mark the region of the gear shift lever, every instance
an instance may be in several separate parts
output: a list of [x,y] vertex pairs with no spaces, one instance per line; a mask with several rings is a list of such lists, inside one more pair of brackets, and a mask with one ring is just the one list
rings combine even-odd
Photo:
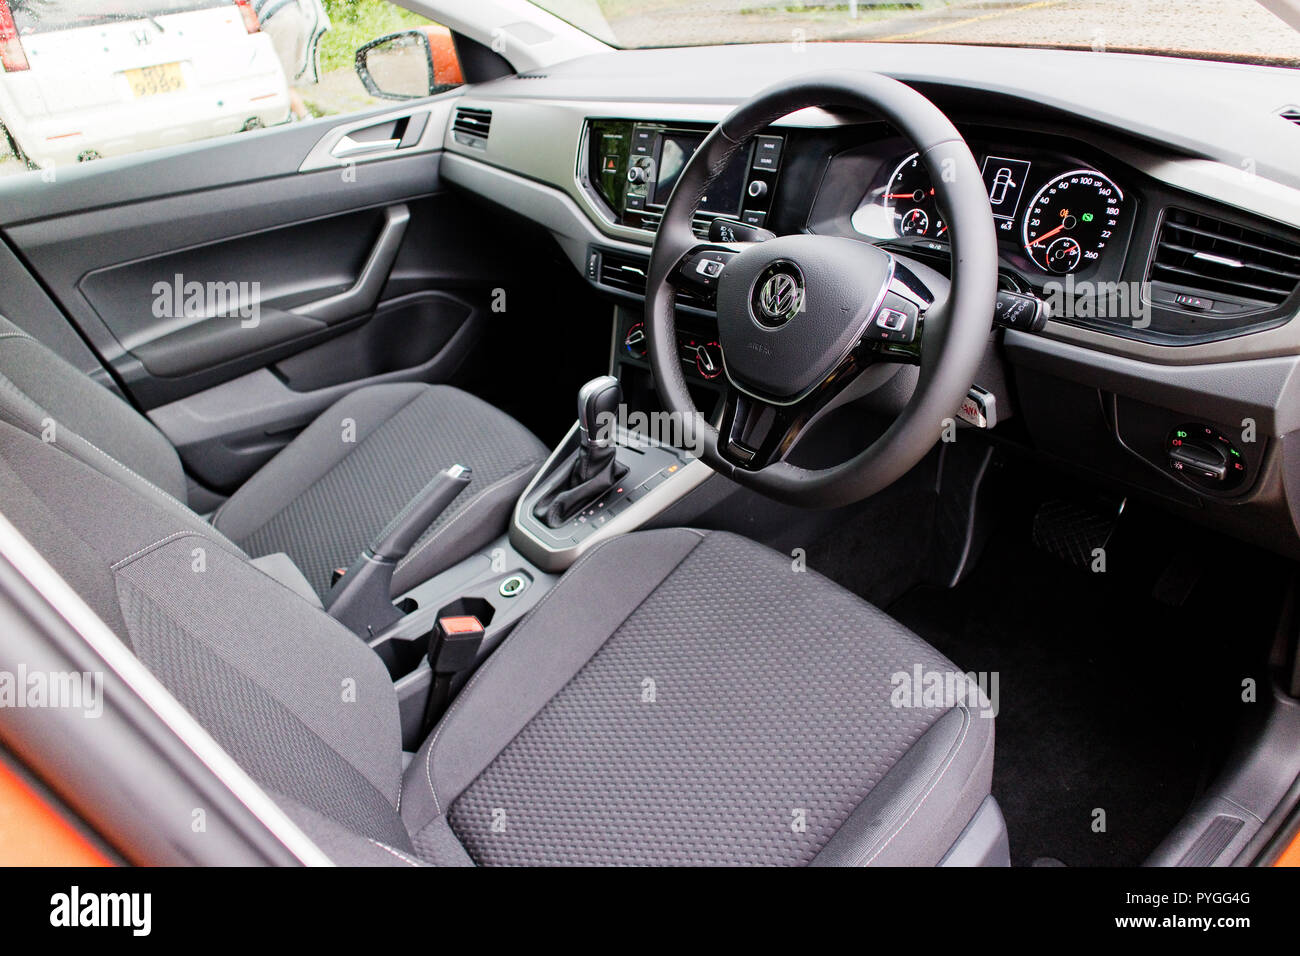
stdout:
[[622,402],[622,390],[618,379],[612,376],[600,376],[583,385],[578,394],[578,417],[580,448],[578,466],[589,465],[583,469],[590,473],[614,453],[615,446],[612,422],[616,420],[618,409]]
[[578,403],[579,446],[566,476],[550,492],[543,494],[532,512],[549,527],[558,527],[599,498],[627,472],[627,467],[618,463],[613,421],[622,402],[622,391],[619,381],[611,376],[602,376],[586,383],[579,391]]

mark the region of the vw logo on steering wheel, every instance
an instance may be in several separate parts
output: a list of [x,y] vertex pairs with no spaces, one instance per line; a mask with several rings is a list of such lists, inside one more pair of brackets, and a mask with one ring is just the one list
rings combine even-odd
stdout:
[[753,298],[753,310],[756,321],[762,326],[768,328],[779,328],[803,310],[805,290],[802,275],[793,262],[781,260],[767,266],[755,282]]

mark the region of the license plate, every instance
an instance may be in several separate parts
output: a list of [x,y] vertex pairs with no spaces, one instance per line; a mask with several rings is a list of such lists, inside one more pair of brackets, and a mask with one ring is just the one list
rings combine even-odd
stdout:
[[179,91],[185,88],[185,82],[180,63],[169,63],[159,65],[127,70],[125,75],[134,96],[138,98]]

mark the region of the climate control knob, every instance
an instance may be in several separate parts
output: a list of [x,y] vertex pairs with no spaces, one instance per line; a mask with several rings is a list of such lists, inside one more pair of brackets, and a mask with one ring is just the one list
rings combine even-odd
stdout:
[[644,323],[638,322],[631,326],[626,333],[624,341],[624,348],[629,355],[639,359],[644,359],[647,354],[647,344]]

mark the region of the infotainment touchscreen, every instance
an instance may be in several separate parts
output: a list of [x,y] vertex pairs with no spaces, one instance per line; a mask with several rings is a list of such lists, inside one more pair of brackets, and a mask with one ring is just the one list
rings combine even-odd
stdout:
[[[687,161],[703,140],[702,136],[673,133],[666,133],[661,136],[656,180],[652,203],[658,206],[665,205]],[[740,210],[747,163],[742,155],[732,161],[701,202],[699,210],[735,216]]]

